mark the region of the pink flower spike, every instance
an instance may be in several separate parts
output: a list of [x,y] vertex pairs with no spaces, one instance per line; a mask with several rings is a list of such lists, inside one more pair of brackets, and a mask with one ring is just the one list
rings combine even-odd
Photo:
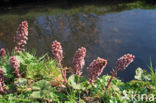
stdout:
[[126,69],[126,67],[128,67],[130,63],[132,63],[135,57],[134,55],[127,53],[129,54],[126,54],[118,59],[116,63],[115,69],[119,70]]
[[53,54],[55,60],[59,62],[60,64],[61,62],[62,61],[64,57],[63,56],[63,52],[62,47],[60,43],[61,42],[59,42],[55,40],[52,45],[52,50],[51,50]]
[[14,72],[19,79],[21,76],[19,72],[20,70],[19,66],[20,68],[20,63],[18,59],[17,60],[16,56],[11,56],[9,60],[11,66],[14,70]]
[[86,48],[82,47],[78,49],[75,53],[72,64],[73,64],[72,69],[72,70],[74,73],[75,74],[80,75],[81,74],[80,71],[84,66],[85,64],[85,60],[84,59],[86,55]]
[[6,52],[4,48],[1,48],[0,51],[0,57],[1,57],[5,56]]
[[89,81],[91,84],[95,81],[94,80],[98,78],[98,76],[100,76],[107,64],[107,60],[106,60],[102,58],[98,57],[97,59],[92,61],[88,68],[87,68],[90,72],[90,74],[91,72]]
[[23,21],[19,26],[16,32],[17,34],[14,40],[16,44],[15,48],[14,48],[16,52],[16,53],[20,51],[25,50],[24,48],[27,43],[28,37],[27,38],[28,34],[28,25],[27,21]]

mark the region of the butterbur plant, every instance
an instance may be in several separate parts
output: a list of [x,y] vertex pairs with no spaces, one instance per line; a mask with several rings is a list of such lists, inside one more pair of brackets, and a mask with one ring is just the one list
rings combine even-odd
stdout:
[[98,78],[100,76],[107,64],[107,60],[106,60],[102,58],[99,57],[95,60],[93,60],[87,69],[90,71],[90,77],[89,81],[92,85],[94,81],[94,80]]
[[25,48],[24,48],[27,43],[28,37],[27,38],[28,34],[28,25],[27,21],[23,21],[19,26],[16,32],[16,36],[15,36],[14,40],[16,44],[16,47],[15,45],[14,49],[17,54],[19,51],[25,51]]
[[106,87],[107,90],[110,86],[110,84],[113,79],[117,74],[118,71],[121,70],[125,69],[130,65],[128,64],[132,63],[135,57],[134,55],[127,53],[129,54],[126,54],[118,59],[116,63],[115,68],[113,71],[111,78],[110,78]]
[[4,57],[6,53],[5,49],[3,48],[1,48],[0,51],[0,57]]
[[4,89],[3,85],[4,81],[4,73],[2,69],[0,67],[0,93],[4,93]]
[[14,70],[14,72],[19,79],[21,76],[19,72],[20,70],[20,63],[18,59],[17,60],[16,56],[11,56],[9,60],[11,66]]
[[66,72],[66,69],[63,68],[61,63],[64,57],[63,56],[63,52],[62,48],[61,43],[56,40],[55,40],[52,45],[52,50],[51,50],[55,60],[56,61],[58,62],[58,66],[60,67],[61,73],[64,80],[64,82],[67,86]]
[[73,64],[72,69],[73,73],[77,75],[81,75],[81,72],[80,72],[82,68],[83,68],[85,64],[85,60],[84,59],[86,55],[86,48],[82,47],[78,49],[75,53],[72,64]]

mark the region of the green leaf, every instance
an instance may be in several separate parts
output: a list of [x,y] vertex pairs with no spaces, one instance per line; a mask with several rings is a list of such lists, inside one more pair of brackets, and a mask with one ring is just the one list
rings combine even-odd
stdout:
[[76,89],[80,89],[84,90],[85,88],[85,84],[86,86],[87,82],[86,78],[82,77],[78,77],[77,75],[71,75],[68,79],[68,83],[72,88]]
[[34,91],[31,95],[32,98],[41,98],[42,96],[41,97],[41,92],[39,91]]
[[51,88],[51,86],[50,82],[49,82],[45,80],[41,80],[37,82],[36,82],[33,87],[34,90],[34,86],[36,89],[37,87],[41,89],[39,90],[47,90]]
[[39,58],[39,61],[45,58],[46,55],[47,57],[47,52],[46,54]]
[[19,87],[26,86],[27,82],[28,81],[24,78],[18,78],[14,83],[15,85]]

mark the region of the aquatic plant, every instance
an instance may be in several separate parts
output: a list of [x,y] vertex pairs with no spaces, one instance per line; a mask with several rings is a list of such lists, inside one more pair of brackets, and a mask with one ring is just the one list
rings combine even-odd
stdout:
[[11,56],[9,60],[11,66],[14,70],[14,72],[19,79],[21,76],[19,72],[20,72],[20,68],[18,67],[20,67],[20,63],[18,59],[17,60],[16,56]]
[[95,60],[93,60],[87,69],[90,71],[90,77],[89,81],[91,84],[95,81],[94,80],[98,78],[98,76],[100,76],[107,64],[107,60],[106,60],[102,58],[99,57]]
[[4,48],[1,48],[0,51],[0,57],[1,57],[5,56],[6,52]]
[[82,68],[83,68],[85,64],[85,60],[84,59],[86,55],[86,48],[82,47],[78,49],[75,53],[75,56],[74,54],[72,65],[73,63],[72,69],[73,73],[77,75],[81,75],[81,72],[80,72]]
[[3,85],[4,81],[4,73],[2,69],[0,67],[0,93],[4,93],[4,89]]
[[118,59],[116,63],[115,68],[113,71],[111,78],[110,78],[106,87],[108,89],[110,86],[110,84],[113,79],[117,74],[118,71],[121,70],[126,69],[126,67],[128,67],[130,63],[132,63],[135,57],[134,55],[127,53],[129,54],[126,54]]
[[14,49],[16,52],[17,53],[20,51],[25,51],[25,48],[24,48],[27,43],[28,37],[28,25],[27,21],[23,21],[20,25],[19,23],[19,26],[16,32],[16,37],[15,35],[14,42],[16,43],[16,47],[15,45]]

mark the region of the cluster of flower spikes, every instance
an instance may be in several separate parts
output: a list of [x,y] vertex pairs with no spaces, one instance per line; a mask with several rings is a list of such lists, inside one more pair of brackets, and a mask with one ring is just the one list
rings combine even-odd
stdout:
[[5,56],[6,52],[4,48],[1,48],[0,51],[0,57],[1,57]]
[[18,67],[20,67],[20,63],[18,59],[17,60],[16,56],[11,56],[9,60],[11,66],[14,70],[14,72],[19,79],[21,76],[19,72],[20,72],[20,68]]
[[16,36],[14,41],[16,42],[16,45],[14,49],[16,52],[17,53],[20,51],[25,51],[25,49],[24,48],[27,43],[28,37],[27,38],[28,34],[28,25],[27,21],[23,21],[20,25],[19,23],[19,26],[16,32],[17,35]]
[[62,61],[64,57],[63,56],[63,52],[60,42],[59,42],[55,40],[52,45],[52,50],[51,50],[53,54],[55,60],[59,62],[60,64],[61,62]]
[[81,72],[80,72],[83,67],[85,64],[85,60],[84,59],[86,55],[86,48],[82,47],[78,49],[75,53],[72,64],[73,64],[72,69],[73,73],[77,75],[81,75]]
[[4,93],[4,89],[3,85],[4,81],[4,73],[2,69],[0,67],[0,93]]
[[125,69],[130,65],[128,64],[132,63],[135,57],[134,55],[127,53],[129,54],[126,54],[118,59],[115,66],[115,69],[119,71],[120,70]]
[[98,76],[100,76],[107,64],[107,60],[106,60],[102,58],[99,57],[95,60],[93,60],[87,69],[90,71],[90,77],[89,81],[91,84],[95,81],[94,80],[98,78]]

